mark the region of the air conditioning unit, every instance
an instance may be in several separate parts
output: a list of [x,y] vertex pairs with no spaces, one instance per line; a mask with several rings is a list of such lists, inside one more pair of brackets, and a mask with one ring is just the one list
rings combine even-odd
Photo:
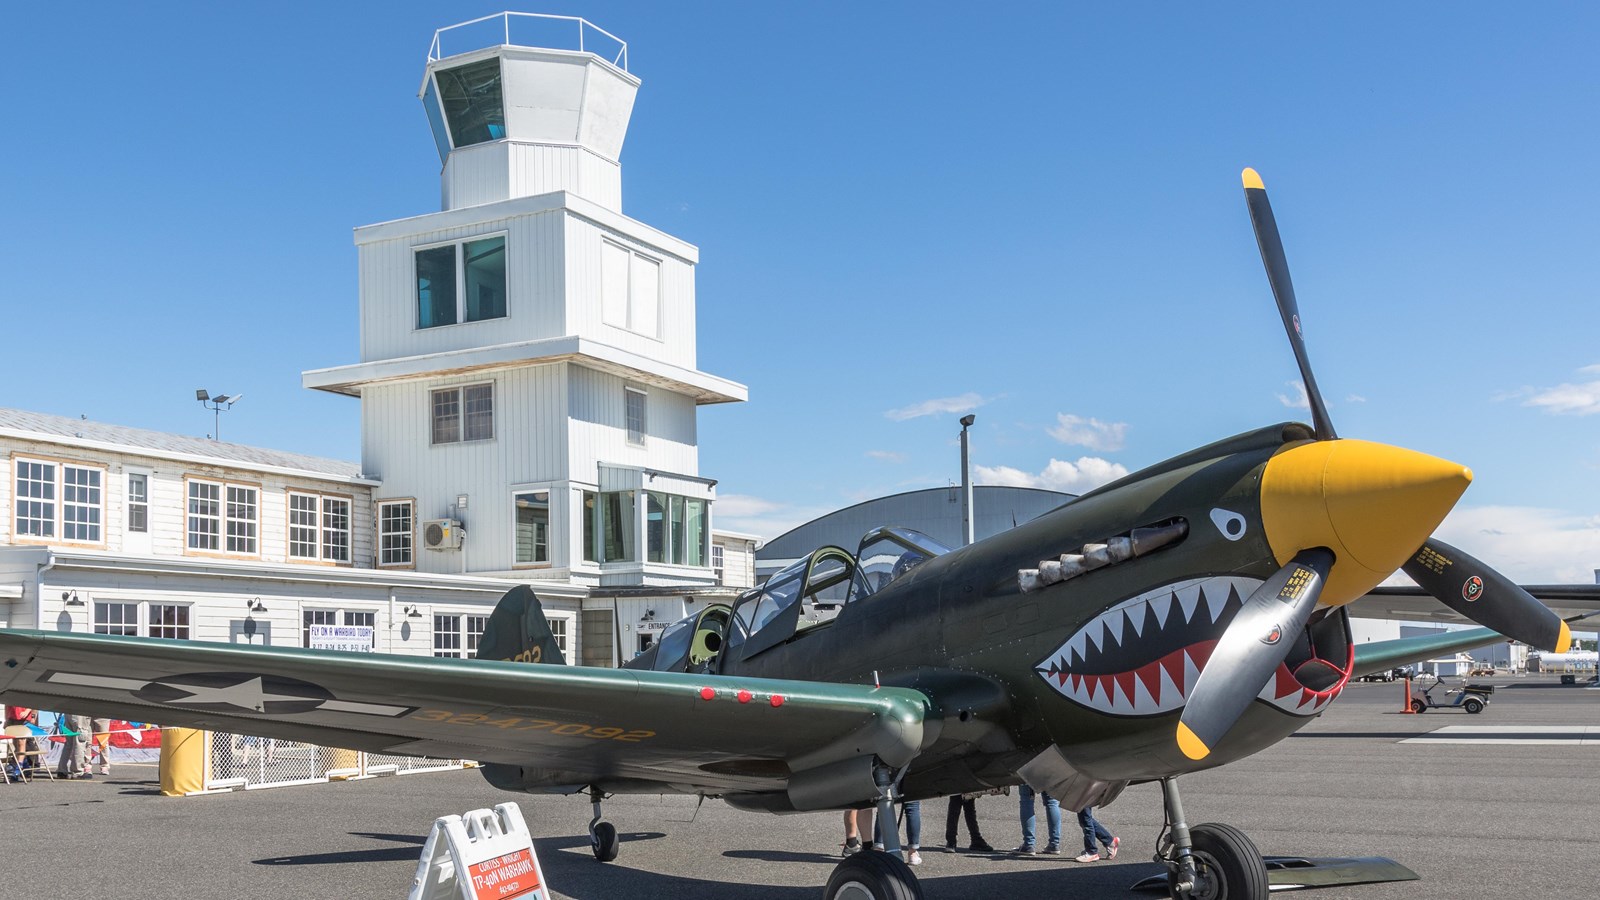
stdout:
[[440,550],[459,549],[462,545],[465,533],[460,521],[452,519],[424,520],[422,532],[423,543],[426,548],[432,550]]

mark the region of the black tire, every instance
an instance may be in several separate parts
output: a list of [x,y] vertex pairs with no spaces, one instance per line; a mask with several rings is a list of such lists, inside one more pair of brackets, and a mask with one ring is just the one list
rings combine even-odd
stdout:
[[1179,900],[1268,900],[1269,882],[1266,868],[1258,849],[1244,833],[1228,825],[1217,823],[1207,823],[1191,828],[1192,852],[1200,878],[1196,890],[1182,896],[1174,895]]
[[614,824],[601,820],[594,828],[591,838],[593,852],[598,862],[610,862],[616,859],[620,851],[620,840]]
[[922,900],[923,896],[919,883],[909,867],[898,856],[876,851],[863,851],[848,857],[833,870],[825,889],[824,900]]
[[1475,698],[1468,698],[1463,701],[1463,707],[1468,714],[1477,714],[1481,712],[1483,708],[1483,702]]

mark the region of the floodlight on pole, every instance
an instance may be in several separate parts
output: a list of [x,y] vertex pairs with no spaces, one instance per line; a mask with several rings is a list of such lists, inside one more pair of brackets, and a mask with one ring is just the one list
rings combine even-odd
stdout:
[[212,440],[220,440],[220,411],[230,408],[242,398],[242,393],[233,395],[220,394],[213,396],[205,389],[196,389],[196,398],[202,405],[214,412],[214,427],[212,435]]
[[959,419],[962,427],[960,436],[962,487],[963,545],[971,545],[975,540],[975,526],[973,512],[973,487],[971,478],[969,436],[969,428],[975,423],[975,414],[969,414]]

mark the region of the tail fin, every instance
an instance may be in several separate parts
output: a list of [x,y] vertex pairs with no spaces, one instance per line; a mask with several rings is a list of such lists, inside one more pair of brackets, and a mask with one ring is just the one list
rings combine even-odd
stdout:
[[555,664],[565,664],[564,656],[554,637],[539,600],[528,585],[518,585],[505,594],[494,609],[479,640],[475,659]]

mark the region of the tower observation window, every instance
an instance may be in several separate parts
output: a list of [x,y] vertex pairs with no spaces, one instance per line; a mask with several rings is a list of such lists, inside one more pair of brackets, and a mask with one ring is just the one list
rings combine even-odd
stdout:
[[505,138],[505,132],[500,63],[498,57],[436,73],[444,112],[455,148]]

